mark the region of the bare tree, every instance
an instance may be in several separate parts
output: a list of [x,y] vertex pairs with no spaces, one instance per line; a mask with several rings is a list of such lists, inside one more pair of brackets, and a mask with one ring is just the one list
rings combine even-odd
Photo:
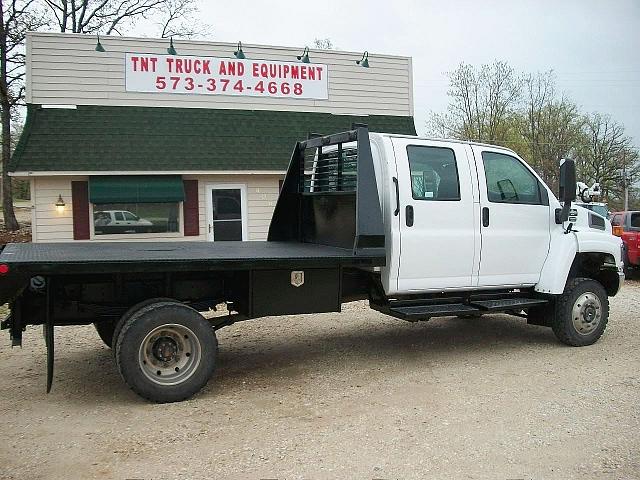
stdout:
[[314,48],[319,49],[328,50],[332,50],[335,48],[331,39],[327,37],[328,38],[315,38],[313,42]]
[[198,9],[196,0],[42,0],[53,18],[53,22],[61,32],[117,34],[122,34],[140,20],[152,18],[157,19],[155,23],[159,25],[162,37],[179,36],[188,38],[200,34],[206,27],[197,20]]
[[157,23],[161,28],[160,34],[161,38],[177,37],[190,38],[200,35],[204,32],[210,30],[211,27],[201,22],[197,19],[198,8],[196,3],[192,0],[165,0],[159,8],[159,12],[160,22]]
[[635,184],[640,180],[640,161],[637,149],[634,148],[631,139],[625,135],[624,127],[615,121],[608,115],[595,113],[585,116],[584,130],[585,140],[579,151],[579,161],[578,166],[581,177],[587,182],[599,182],[606,198],[619,204],[624,194],[625,187]]
[[24,73],[25,56],[23,48],[26,32],[40,28],[44,23],[44,17],[34,7],[34,0],[0,0],[0,112],[2,128],[2,198],[3,216],[5,228],[10,231],[17,230],[19,226],[14,213],[11,182],[8,171],[12,150],[12,121],[16,115],[16,109],[24,100]]
[[456,70],[447,73],[450,83],[450,87],[447,93],[451,100],[447,112],[443,114],[432,114],[430,125],[436,135],[501,144],[510,137],[514,114],[521,94],[522,81],[513,69],[505,62],[497,61],[492,64],[476,67],[462,63]]
[[61,32],[87,33],[122,34],[122,30],[138,19],[154,13],[164,1],[161,0],[43,0],[56,22]]

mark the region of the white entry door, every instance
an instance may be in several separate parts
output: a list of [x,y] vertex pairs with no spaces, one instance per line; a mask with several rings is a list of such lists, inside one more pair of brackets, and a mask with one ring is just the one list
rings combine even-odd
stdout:
[[238,241],[247,240],[247,214],[246,185],[240,184],[210,184],[206,186],[207,209],[207,228],[208,240],[213,241]]
[[479,250],[479,229],[475,213],[477,205],[474,198],[475,172],[471,168],[468,147],[461,143],[450,144],[434,141],[393,138],[398,178],[398,210],[400,237],[400,258],[398,270],[398,291],[403,293],[433,290],[466,288],[473,286],[477,270]]

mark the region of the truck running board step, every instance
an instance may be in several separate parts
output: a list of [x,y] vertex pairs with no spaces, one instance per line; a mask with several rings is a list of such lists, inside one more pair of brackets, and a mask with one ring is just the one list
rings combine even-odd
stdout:
[[544,299],[528,298],[505,298],[503,299],[485,300],[471,301],[470,304],[483,310],[484,311],[500,311],[518,309],[518,310],[535,306],[539,306],[548,303],[548,301]]
[[407,320],[415,320],[428,319],[429,317],[450,316],[464,314],[471,314],[481,312],[478,308],[460,303],[454,303],[450,304],[437,304],[423,305],[401,306],[390,306],[389,313],[395,317]]

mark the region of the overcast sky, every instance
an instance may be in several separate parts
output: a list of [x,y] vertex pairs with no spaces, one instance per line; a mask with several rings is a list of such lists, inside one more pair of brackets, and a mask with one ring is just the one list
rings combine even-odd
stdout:
[[523,72],[554,70],[557,75],[559,89],[567,93],[584,111],[608,113],[624,126],[636,145],[640,147],[640,0],[453,0],[445,1],[353,0],[308,2],[288,0],[229,2],[201,0],[202,20],[212,26],[212,40],[294,46],[312,45],[314,38],[329,38],[340,50],[372,52],[370,62],[375,63],[375,52],[413,56],[415,119],[418,133],[425,133],[425,123],[430,111],[443,111],[447,105],[445,72],[453,69],[461,62],[480,64],[502,59]]

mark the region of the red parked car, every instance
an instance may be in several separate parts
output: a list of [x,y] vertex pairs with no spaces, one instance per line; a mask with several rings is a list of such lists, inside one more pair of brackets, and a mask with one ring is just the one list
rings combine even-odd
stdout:
[[640,266],[640,211],[627,211],[625,212],[615,212],[611,213],[610,218],[613,229],[613,234],[621,237],[623,241],[625,249],[625,254],[623,258],[628,275],[631,269],[638,269]]

